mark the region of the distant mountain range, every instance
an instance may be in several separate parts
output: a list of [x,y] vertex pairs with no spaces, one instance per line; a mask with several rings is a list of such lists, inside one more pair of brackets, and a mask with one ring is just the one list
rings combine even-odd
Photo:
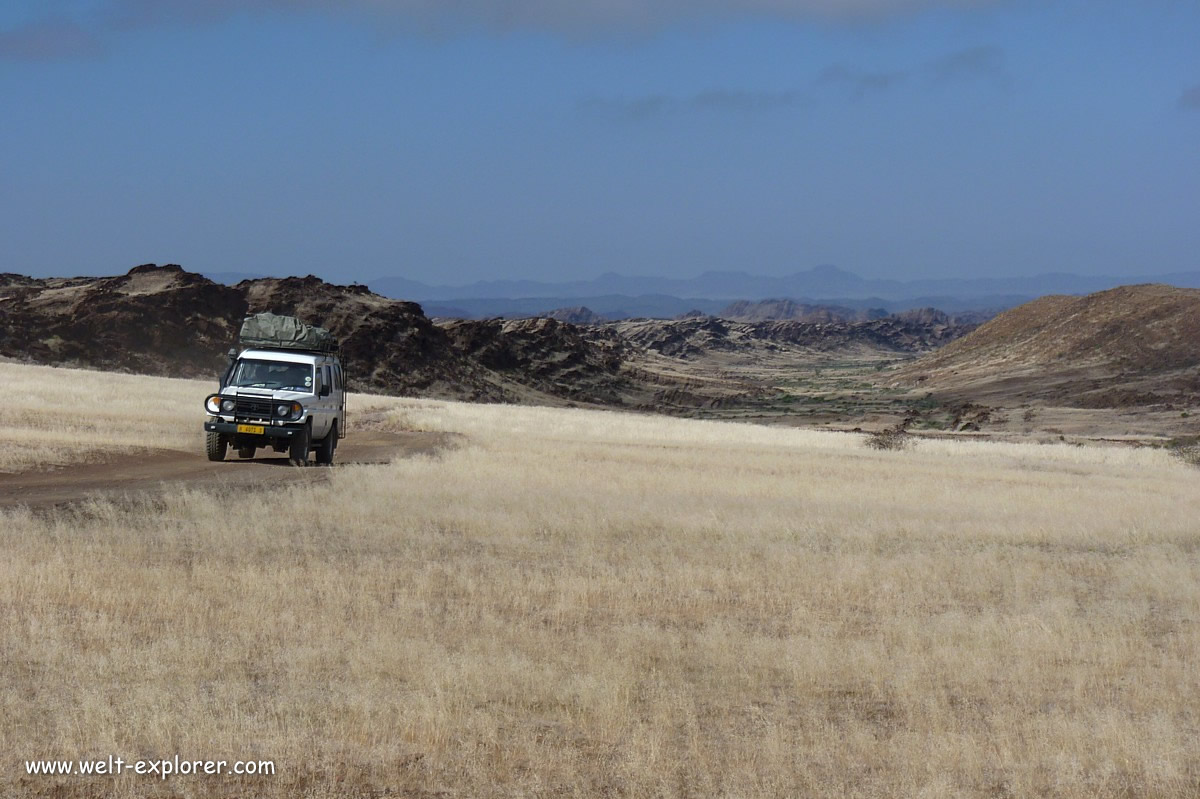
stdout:
[[[560,308],[584,306],[606,318],[671,318],[694,310],[713,315],[736,300],[789,300],[804,304],[835,304],[857,310],[882,309],[890,313],[931,306],[949,312],[1007,308],[1050,294],[1082,295],[1128,284],[1153,283],[1200,288],[1200,271],[1140,276],[1086,276],[1063,272],[1020,277],[901,280],[865,278],[834,266],[821,266],[784,276],[765,276],[733,271],[711,271],[692,278],[668,278],[607,273],[590,280],[551,282],[520,280],[480,281],[464,285],[433,285],[401,277],[384,277],[369,281],[370,290],[388,297],[421,302],[429,316],[454,317],[529,316]],[[259,275],[208,272],[210,278],[227,284]]]
[[938,296],[981,298],[1007,295],[1034,296],[1089,293],[1121,285],[1152,282],[1200,288],[1200,271],[1146,276],[1084,276],[1067,273],[1051,273],[1027,277],[959,278],[910,280],[870,279],[833,266],[821,266],[778,278],[731,271],[711,271],[692,278],[663,278],[606,273],[592,280],[553,282],[514,280],[482,281],[460,286],[434,286],[400,277],[389,277],[368,281],[374,292],[419,301],[444,301],[456,298],[527,298],[666,295],[680,298],[699,297],[720,300],[754,300],[770,298],[853,299],[877,298],[894,302],[911,298]]

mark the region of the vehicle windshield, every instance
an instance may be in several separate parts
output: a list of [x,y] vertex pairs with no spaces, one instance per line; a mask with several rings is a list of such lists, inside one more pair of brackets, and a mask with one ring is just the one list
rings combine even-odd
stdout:
[[249,359],[239,359],[229,381],[231,386],[312,393],[313,381],[313,367],[309,364]]

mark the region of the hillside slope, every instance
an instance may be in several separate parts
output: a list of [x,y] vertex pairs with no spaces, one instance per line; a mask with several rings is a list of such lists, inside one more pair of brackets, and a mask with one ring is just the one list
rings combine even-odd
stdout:
[[[0,275],[0,356],[35,362],[180,377],[214,377],[224,368],[226,350],[235,344],[240,323],[247,313],[266,311],[296,316],[329,329],[339,338],[353,389],[489,401],[549,399],[620,404],[612,386],[619,384],[623,352],[569,324],[555,323],[533,341],[526,325],[494,325],[488,322],[463,322],[453,336],[427,318],[418,304],[380,297],[363,286],[337,286],[314,277],[246,280],[230,288],[176,266],[142,265],[118,277],[33,279],[15,275]],[[496,351],[509,352],[509,358],[485,357]]]
[[173,266],[142,265],[116,277],[34,279],[16,275],[0,275],[0,355],[46,364],[84,365],[104,369],[172,376],[204,376],[216,374],[225,362],[223,354],[235,339],[238,328],[248,308],[243,292]]
[[1147,284],[1121,287],[1081,297],[1048,296],[1004,312],[966,336],[918,360],[898,373],[898,383],[923,386],[929,391],[977,398],[1032,400],[1077,407],[1093,408],[1198,402],[1200,394],[1200,290]]
[[[0,274],[0,356],[31,362],[180,377],[215,377],[223,368],[245,314],[264,311],[296,316],[331,330],[339,340],[353,390],[481,401],[545,404],[578,403],[686,414],[701,410],[739,413],[785,393],[777,383],[794,380],[796,369],[841,358],[862,359],[908,357],[933,349],[967,332],[971,328],[935,311],[868,321],[819,323],[792,321],[734,322],[703,315],[678,321],[643,320],[582,325],[548,318],[498,320],[430,319],[417,303],[381,297],[362,285],[338,286],[313,277],[256,278],[228,287],[173,265],[147,264],[115,277],[39,279]],[[582,308],[566,315],[583,319]]]
[[664,355],[682,358],[696,357],[713,352],[732,352],[777,351],[784,347],[802,351],[851,354],[875,353],[910,354],[926,352],[941,346],[967,333],[974,326],[955,323],[942,315],[923,319],[909,319],[893,316],[861,322],[836,321],[825,323],[793,321],[738,322],[716,317],[694,317],[677,320],[632,320],[612,323],[608,326],[639,346]]
[[825,323],[855,321],[865,321],[886,317],[887,311],[880,309],[867,309],[859,310],[835,305],[799,303],[791,299],[782,298],[756,301],[740,300],[726,306],[718,315],[722,318],[742,322],[783,321],[794,321],[812,323]]

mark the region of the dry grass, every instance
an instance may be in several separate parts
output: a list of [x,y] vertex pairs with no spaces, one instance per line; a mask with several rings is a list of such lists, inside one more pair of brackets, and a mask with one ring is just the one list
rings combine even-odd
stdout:
[[[280,765],[276,778],[171,780],[171,795],[371,796],[386,788],[413,796],[1195,796],[1200,789],[1200,592],[1200,500],[1194,471],[1162,451],[922,441],[902,452],[873,452],[856,436],[592,412],[376,399],[396,426],[464,432],[469,443],[440,457],[337,470],[330,483],[224,497],[188,491],[126,506],[91,504],[50,517],[0,515],[0,793],[51,793],[51,778],[18,779],[23,758],[103,756],[263,757]],[[155,779],[61,781],[65,793],[82,795],[112,785],[129,796],[165,790]]]
[[[172,379],[0,362],[3,389],[0,393],[0,472],[14,472],[102,460],[113,455],[149,450],[180,450],[193,453],[203,451],[203,399],[217,389],[216,377],[210,381]],[[390,401],[356,396],[349,403],[356,412],[381,405],[386,406]]]
[[215,382],[190,381],[4,363],[0,365],[4,389],[0,394],[0,473],[95,460],[109,454],[159,448],[201,450],[204,435],[198,420],[203,420],[202,402],[206,394],[216,390]]

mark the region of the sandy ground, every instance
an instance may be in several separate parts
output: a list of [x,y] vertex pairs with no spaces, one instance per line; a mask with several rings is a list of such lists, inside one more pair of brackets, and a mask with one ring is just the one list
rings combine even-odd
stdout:
[[[291,466],[285,454],[276,454],[268,450],[265,456],[241,461],[233,451],[225,462],[209,462],[201,451],[154,450],[143,453],[115,456],[103,462],[64,466],[48,471],[0,473],[0,508],[22,506],[39,509],[82,501],[97,496],[110,498],[127,494],[188,488],[233,486],[250,488],[271,484],[324,481],[332,471],[329,467],[296,468]],[[345,438],[338,446],[333,469],[348,465],[389,463],[393,459],[434,452],[452,438],[444,433],[410,432],[372,432]]]

